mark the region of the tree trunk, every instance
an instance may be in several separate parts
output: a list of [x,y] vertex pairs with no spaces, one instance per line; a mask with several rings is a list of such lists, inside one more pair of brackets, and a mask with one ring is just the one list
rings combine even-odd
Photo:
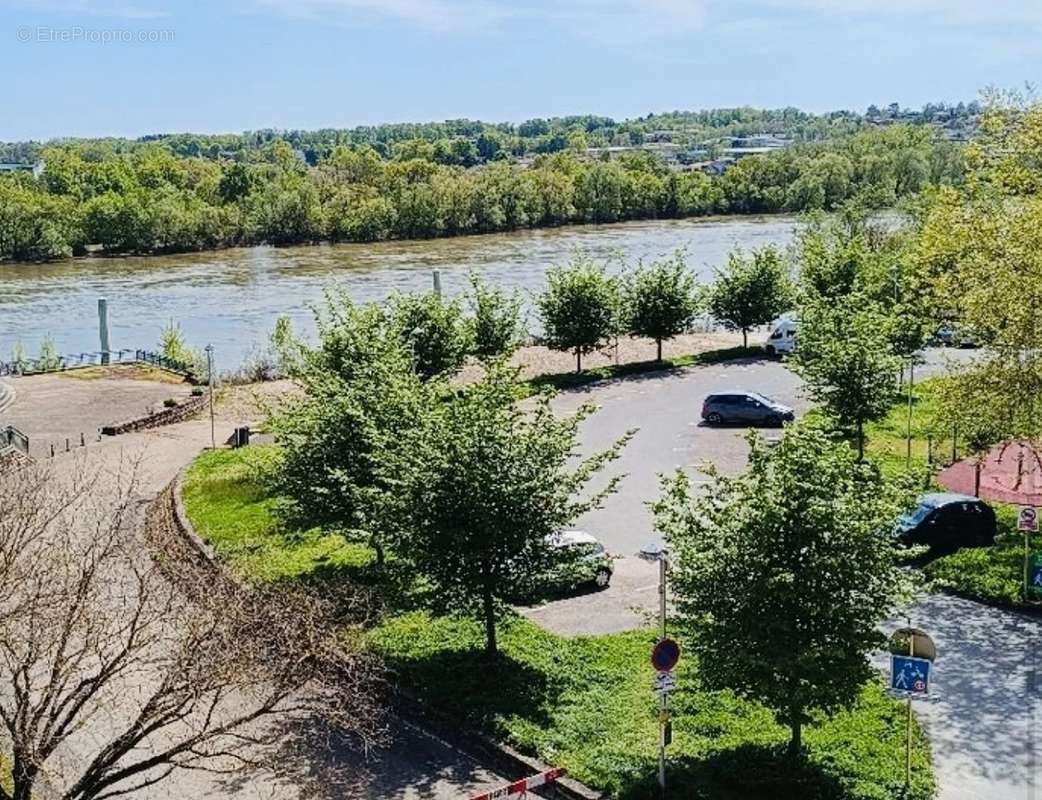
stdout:
[[662,361],[662,338],[656,339],[657,349],[657,355],[656,359],[660,364]]
[[743,339],[743,349],[746,349],[748,346],[748,342],[747,338],[748,334],[748,329],[744,328],[742,329]]
[[582,369],[581,364],[581,349],[577,347],[575,351],[577,367],[576,372],[580,374]]
[[[13,760],[12,775],[13,790],[10,796],[14,800],[31,800],[37,769],[30,761],[16,754]],[[1,789],[0,796],[4,796]]]
[[486,633],[486,652],[489,657],[495,657],[498,653],[498,649],[496,637],[495,616],[495,612],[491,588],[485,587],[483,594],[483,611]]
[[858,461],[860,462],[864,461],[864,421],[860,418],[858,418],[856,424],[856,433],[858,449]]
[[376,558],[376,563],[378,567],[382,567],[385,562],[385,553],[384,549],[377,539],[371,537],[370,543],[375,552]]
[[802,724],[798,714],[794,714],[790,726],[790,741],[788,747],[788,754],[791,760],[795,760],[799,758],[802,750]]

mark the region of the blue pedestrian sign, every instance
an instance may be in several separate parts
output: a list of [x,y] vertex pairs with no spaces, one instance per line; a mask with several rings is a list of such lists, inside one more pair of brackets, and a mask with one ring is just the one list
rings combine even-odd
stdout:
[[928,695],[931,663],[928,659],[905,656],[891,655],[891,676],[890,689],[900,692],[910,695]]

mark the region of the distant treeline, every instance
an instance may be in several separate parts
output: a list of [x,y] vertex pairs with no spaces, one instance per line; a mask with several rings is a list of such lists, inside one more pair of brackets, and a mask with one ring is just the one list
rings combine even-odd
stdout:
[[46,144],[37,142],[0,143],[0,162],[32,164],[48,146],[73,146],[93,154],[125,154],[150,144],[160,144],[176,156],[216,159],[251,160],[263,158],[263,151],[276,141],[286,141],[313,167],[328,158],[337,146],[370,146],[384,159],[413,157],[418,151],[438,163],[468,167],[487,162],[589,147],[634,146],[663,140],[686,147],[725,137],[740,137],[763,133],[778,134],[798,142],[832,140],[854,134],[868,126],[893,123],[941,125],[958,134],[971,133],[981,106],[973,102],[953,104],[931,103],[918,110],[902,109],[897,103],[881,108],[870,106],[863,115],[846,109],[815,115],[795,108],[759,109],[744,107],[662,113],[621,121],[602,116],[582,115],[530,120],[517,124],[458,119],[443,122],[386,124],[345,129],[289,130],[268,129],[235,134],[155,134],[132,139],[57,140]]
[[745,156],[719,177],[675,170],[647,151],[629,151],[612,160],[584,156],[585,147],[541,155],[529,166],[496,159],[476,167],[440,163],[432,143],[414,138],[402,143],[390,160],[368,145],[336,145],[313,166],[286,139],[276,139],[245,160],[178,155],[168,141],[140,144],[124,151],[96,143],[47,147],[40,153],[46,166],[38,178],[29,172],[0,173],[0,259],[30,260],[66,257],[96,245],[111,253],[175,252],[237,245],[422,238],[510,230],[517,228],[733,213],[766,213],[834,208],[854,197],[869,207],[886,207],[928,185],[960,182],[962,173],[962,150],[929,126],[893,125],[869,127],[841,138],[798,144],[766,154]]

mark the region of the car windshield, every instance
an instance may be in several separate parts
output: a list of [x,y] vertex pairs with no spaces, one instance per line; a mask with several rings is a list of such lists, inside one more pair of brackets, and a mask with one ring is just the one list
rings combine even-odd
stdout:
[[749,397],[759,401],[764,404],[770,406],[776,405],[775,401],[761,394],[753,392],[755,393],[749,393]]
[[914,525],[916,525],[924,521],[929,514],[934,510],[934,506],[925,503],[918,506],[910,512],[907,516],[908,521]]

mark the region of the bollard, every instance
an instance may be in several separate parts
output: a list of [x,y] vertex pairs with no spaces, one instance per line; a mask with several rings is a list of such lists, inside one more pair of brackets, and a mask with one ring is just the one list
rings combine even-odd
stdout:
[[70,439],[66,436],[65,443],[65,448],[66,452],[70,452]]
[[85,434],[81,431],[80,438],[80,445],[81,447],[85,447]]
[[52,442],[50,445],[50,458],[54,458],[55,454],[55,450],[54,445]]
[[107,299],[99,298],[98,303],[99,331],[100,340],[101,360],[102,365],[108,365],[110,362],[110,346]]

